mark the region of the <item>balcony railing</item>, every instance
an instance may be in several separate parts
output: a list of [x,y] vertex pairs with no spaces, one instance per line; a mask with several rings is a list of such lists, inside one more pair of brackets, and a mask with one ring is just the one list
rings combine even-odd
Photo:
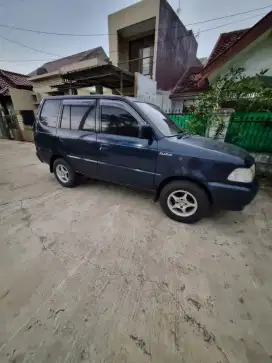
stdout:
[[138,58],[134,59],[120,62],[118,63],[118,67],[122,69],[126,70],[132,73],[138,72],[151,78],[152,78],[153,66],[153,56],[149,57]]

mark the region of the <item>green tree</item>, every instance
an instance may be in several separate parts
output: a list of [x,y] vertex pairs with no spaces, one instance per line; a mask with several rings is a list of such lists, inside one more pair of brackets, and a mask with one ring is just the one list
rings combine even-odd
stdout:
[[213,127],[216,129],[214,138],[218,138],[224,130],[225,126],[224,121],[220,114],[220,110],[223,108],[233,108],[237,112],[272,112],[272,88],[266,80],[270,78],[263,75],[269,70],[264,70],[253,77],[246,76],[244,68],[231,68],[227,74],[218,78],[210,87],[209,91],[201,94],[195,104],[195,108],[193,113],[193,117],[187,125],[188,131],[194,134],[198,134],[200,129]]

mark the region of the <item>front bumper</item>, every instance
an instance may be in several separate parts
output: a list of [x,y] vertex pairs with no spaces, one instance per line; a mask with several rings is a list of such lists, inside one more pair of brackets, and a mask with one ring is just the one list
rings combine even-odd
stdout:
[[253,200],[257,193],[259,189],[259,184],[256,177],[253,182],[248,184],[242,185],[235,185],[219,183],[214,182],[208,183],[208,187],[210,192],[212,196],[214,207],[222,209],[237,211],[241,210]]

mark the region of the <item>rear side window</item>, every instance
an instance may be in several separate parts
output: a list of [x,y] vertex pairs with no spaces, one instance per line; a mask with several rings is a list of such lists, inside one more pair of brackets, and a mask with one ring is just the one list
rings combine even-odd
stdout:
[[77,130],[80,128],[80,124],[83,118],[87,113],[89,108],[88,106],[71,106],[71,129],[73,130]]
[[95,109],[96,111],[95,103],[90,109],[88,112],[87,116],[84,123],[83,124],[83,130],[91,131],[95,131]]
[[59,113],[61,101],[56,99],[57,100],[45,100],[44,104],[43,105],[40,117],[40,121],[43,125],[55,128],[57,124]]
[[66,129],[70,129],[70,106],[64,106],[62,114],[61,127],[62,128]]
[[95,106],[96,104],[94,100],[94,103],[89,105],[64,105],[62,115],[61,124],[61,128],[66,129],[78,130],[95,131]]

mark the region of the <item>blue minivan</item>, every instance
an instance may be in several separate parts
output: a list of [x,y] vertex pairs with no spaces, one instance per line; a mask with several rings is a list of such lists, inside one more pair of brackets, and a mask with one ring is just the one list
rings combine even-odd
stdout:
[[212,207],[231,210],[241,210],[252,201],[258,190],[258,183],[255,176],[255,159],[245,150],[226,143],[198,136],[192,136],[180,130],[157,106],[135,99],[117,96],[92,95],[94,96],[58,96],[45,98],[39,108],[34,133],[37,155],[40,161],[47,163],[60,184],[65,187],[76,186],[79,175],[148,190],[155,191],[155,200],[159,199],[162,208],[166,215],[175,220],[186,223],[193,223],[207,215]]

